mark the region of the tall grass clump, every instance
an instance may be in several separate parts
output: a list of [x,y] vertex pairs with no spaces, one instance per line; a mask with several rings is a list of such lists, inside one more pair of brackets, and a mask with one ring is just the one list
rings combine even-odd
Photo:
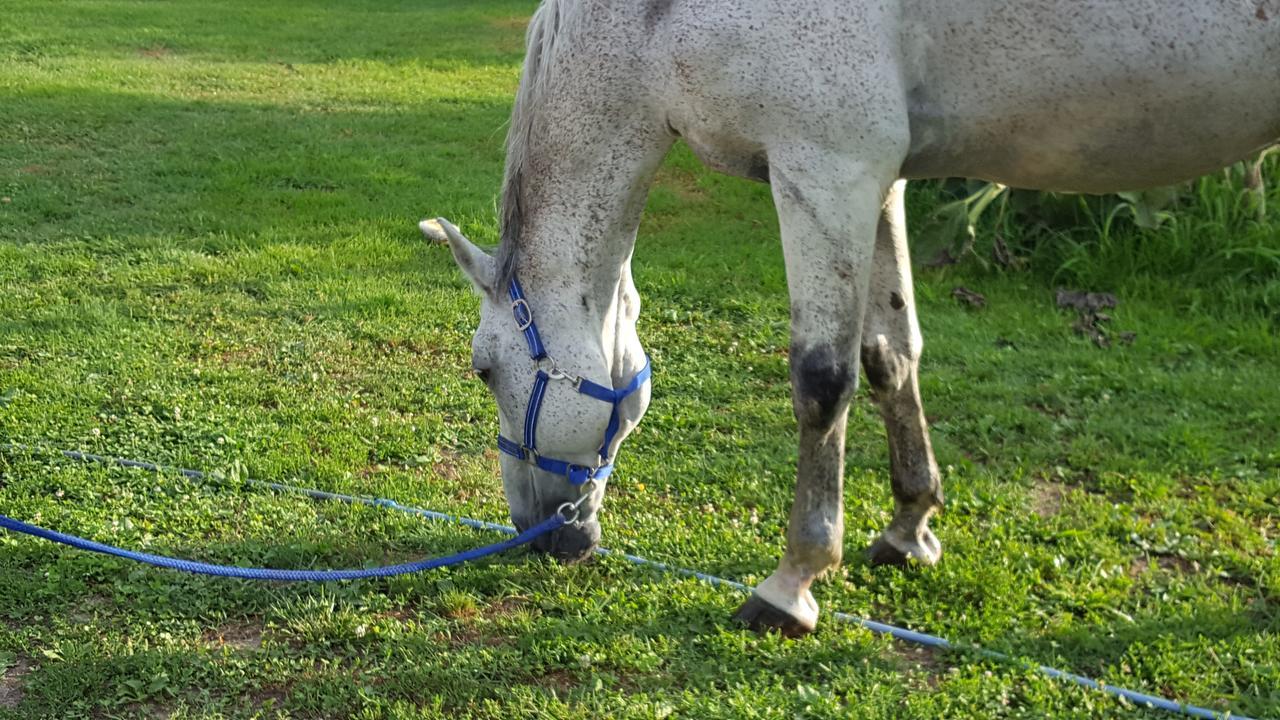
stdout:
[[1280,181],[1280,154],[1272,154],[1178,186],[1109,196],[1091,196],[1009,190],[993,184],[948,182],[918,185],[911,202],[925,220],[917,225],[921,240],[914,253],[923,264],[963,262],[987,268],[1002,267],[1028,271],[1058,285],[1116,291],[1163,300],[1180,307],[1199,307],[1218,312],[1265,317],[1273,326],[1280,325]]

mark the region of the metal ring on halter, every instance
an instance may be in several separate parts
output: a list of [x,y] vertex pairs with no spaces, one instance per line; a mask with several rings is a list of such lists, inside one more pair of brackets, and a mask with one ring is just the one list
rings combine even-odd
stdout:
[[[580,507],[591,495],[597,483],[596,479],[589,477],[581,487],[582,493],[576,501],[562,503],[557,509],[557,513],[564,519],[566,524],[577,524],[580,518]],[[573,514],[571,518],[565,509],[571,510]]]
[[580,509],[577,503],[566,502],[557,507],[557,512],[561,517],[566,525],[575,525],[579,522],[580,516]]

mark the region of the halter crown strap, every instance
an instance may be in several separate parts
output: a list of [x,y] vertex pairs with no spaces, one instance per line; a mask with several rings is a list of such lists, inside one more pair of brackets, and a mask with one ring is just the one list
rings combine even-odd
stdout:
[[[536,451],[536,434],[538,420],[547,388],[552,379],[570,379],[562,373],[553,375],[540,368],[536,374],[525,416],[522,445],[499,434],[497,442],[500,451],[515,458],[528,462],[547,472],[565,476],[572,485],[581,485],[590,480],[603,480],[611,474],[614,463],[606,462],[608,450],[620,428],[619,404],[649,381],[652,373],[650,359],[646,356],[645,364],[625,387],[619,388],[607,387],[583,378],[573,378],[575,390],[581,394],[612,405],[611,414],[603,442],[598,451],[602,464],[590,467],[543,456]],[[509,286],[512,311],[519,330],[524,334],[531,358],[536,362],[549,358],[533,318],[532,312],[518,280],[513,277]]]

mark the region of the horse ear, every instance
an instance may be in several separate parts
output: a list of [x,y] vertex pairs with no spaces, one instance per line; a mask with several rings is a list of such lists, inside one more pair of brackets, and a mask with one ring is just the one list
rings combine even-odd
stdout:
[[458,266],[481,294],[490,294],[494,282],[495,262],[491,257],[461,234],[457,227],[444,218],[437,218],[434,222],[443,232]]

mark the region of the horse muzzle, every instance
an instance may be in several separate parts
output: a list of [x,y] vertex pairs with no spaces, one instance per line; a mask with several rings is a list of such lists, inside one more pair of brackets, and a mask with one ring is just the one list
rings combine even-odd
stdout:
[[[599,544],[601,536],[601,528],[598,520],[593,518],[576,523],[567,524],[555,531],[537,538],[532,544],[534,549],[548,554],[564,563],[575,563],[587,559]],[[521,532],[536,523],[516,520],[516,526]]]

